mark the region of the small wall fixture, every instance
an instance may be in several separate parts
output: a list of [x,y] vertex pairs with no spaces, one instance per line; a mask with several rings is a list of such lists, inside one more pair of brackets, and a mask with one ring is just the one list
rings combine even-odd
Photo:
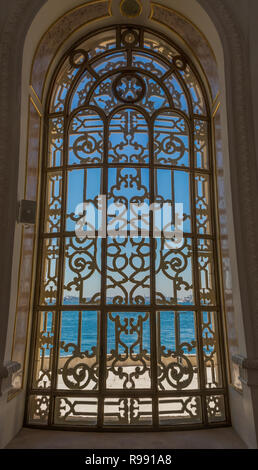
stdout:
[[36,221],[36,201],[26,200],[22,200],[19,202],[18,213],[18,223],[22,223],[28,225],[34,225]]

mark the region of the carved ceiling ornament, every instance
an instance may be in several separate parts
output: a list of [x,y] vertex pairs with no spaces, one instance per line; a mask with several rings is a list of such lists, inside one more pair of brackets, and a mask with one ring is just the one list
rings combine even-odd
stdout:
[[120,7],[120,11],[122,15],[127,17],[130,18],[136,17],[140,15],[142,11],[142,5],[140,0],[121,0]]

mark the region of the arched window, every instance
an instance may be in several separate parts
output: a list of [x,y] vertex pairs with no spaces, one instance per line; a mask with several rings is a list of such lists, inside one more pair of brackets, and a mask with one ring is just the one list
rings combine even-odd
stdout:
[[28,393],[27,424],[38,425],[96,428],[164,429],[175,426],[205,426],[228,422],[228,414],[217,257],[210,112],[208,98],[198,72],[190,59],[165,37],[150,30],[137,27],[117,26],[87,36],[66,53],[58,67],[50,87],[46,116],[39,251],[40,255],[34,311],[34,336]]

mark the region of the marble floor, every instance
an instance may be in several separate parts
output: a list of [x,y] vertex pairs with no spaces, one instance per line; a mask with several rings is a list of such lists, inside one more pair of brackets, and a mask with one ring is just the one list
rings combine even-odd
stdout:
[[232,427],[203,430],[186,431],[135,433],[131,432],[121,433],[115,433],[105,432],[101,433],[89,432],[79,432],[46,430],[42,430],[27,428],[22,428],[13,440],[7,445],[6,449],[245,449],[246,445],[235,432]]

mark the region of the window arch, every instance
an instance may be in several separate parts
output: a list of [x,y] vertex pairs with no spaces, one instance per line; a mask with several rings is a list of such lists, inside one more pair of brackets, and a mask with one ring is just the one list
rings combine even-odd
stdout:
[[[158,33],[135,26],[117,26],[91,34],[75,45],[63,58],[52,81],[47,106],[42,188],[42,204],[39,247],[40,258],[34,309],[34,346],[31,364],[27,423],[54,426],[82,426],[93,429],[122,427],[164,429],[175,426],[204,426],[228,422],[228,412],[216,248],[216,234],[209,102],[198,72],[191,61],[176,45]],[[145,228],[146,214],[140,219],[129,204],[141,204],[144,208],[155,205],[171,207],[170,229],[176,225],[176,204],[183,204],[183,231],[181,243],[168,243],[164,231],[156,236],[153,211],[149,213],[147,232],[131,236],[128,217],[140,229]],[[92,219],[98,223],[90,237],[79,237],[77,230],[90,206],[93,211]],[[106,228],[117,228],[114,221],[114,204],[124,205],[126,214],[115,219],[124,232],[118,237]]]

